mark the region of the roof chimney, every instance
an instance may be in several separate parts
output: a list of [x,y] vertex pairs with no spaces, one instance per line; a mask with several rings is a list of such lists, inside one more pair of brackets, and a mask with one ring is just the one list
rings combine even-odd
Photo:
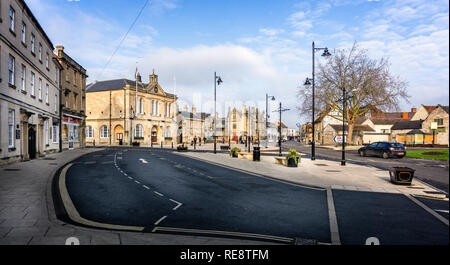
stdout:
[[417,109],[416,108],[412,108],[411,111],[411,112],[416,113],[417,111]]
[[58,56],[62,56],[62,52],[64,51],[64,46],[60,45],[56,46],[56,48],[58,52]]

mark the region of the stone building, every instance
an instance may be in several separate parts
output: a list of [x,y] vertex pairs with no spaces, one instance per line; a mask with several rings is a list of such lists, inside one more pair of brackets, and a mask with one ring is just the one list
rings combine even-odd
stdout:
[[59,137],[60,115],[59,104],[60,100],[59,71],[59,64],[53,58],[53,44],[27,5],[23,0],[0,0],[0,163],[32,159],[59,150]]
[[64,51],[64,46],[56,46],[57,51],[57,55],[54,56],[62,66],[61,77],[61,81],[62,93],[61,97],[62,113],[61,139],[62,143],[62,150],[85,147],[85,136],[86,86],[86,70],[68,55]]
[[449,106],[437,105],[429,114],[427,118],[423,121],[422,126],[422,131],[429,134],[433,134],[433,130],[431,128],[431,123],[436,123],[437,128],[434,132],[435,140],[435,144],[441,145],[445,145],[449,146]]
[[188,111],[188,107],[184,106],[183,110],[178,112],[176,119],[177,129],[177,138],[176,142],[180,144],[185,143],[191,143],[194,138],[201,138],[203,143],[204,139],[210,140],[213,135],[213,117],[208,113],[201,112],[197,112],[196,107],[193,105],[190,112]]
[[86,87],[86,143],[89,145],[128,145],[134,142],[148,146],[154,144],[168,144],[175,143],[177,130],[175,117],[177,113],[176,96],[164,91],[158,82],[158,76],[154,73],[149,76],[149,83],[143,83],[139,74],[137,76],[137,94],[136,91],[136,80],[120,79],[94,82]]
[[230,136],[232,142],[237,142],[241,140],[245,140],[245,137],[249,136],[255,141],[259,135],[259,139],[265,139],[267,136],[265,125],[265,111],[261,112],[258,108],[252,107],[248,109],[244,104],[241,111],[235,108],[231,109],[229,107],[227,115],[225,118],[225,127],[223,131],[225,141],[229,141],[228,140]]

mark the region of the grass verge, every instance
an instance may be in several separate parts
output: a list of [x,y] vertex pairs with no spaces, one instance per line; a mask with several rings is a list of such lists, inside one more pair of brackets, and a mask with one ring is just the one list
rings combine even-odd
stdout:
[[445,160],[449,160],[449,149],[439,149],[437,150],[408,150],[406,156],[407,157],[415,158],[428,159]]

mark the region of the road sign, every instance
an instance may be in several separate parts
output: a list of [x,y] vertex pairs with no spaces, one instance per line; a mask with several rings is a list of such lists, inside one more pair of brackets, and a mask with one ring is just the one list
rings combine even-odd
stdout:
[[[341,136],[335,136],[334,138],[334,142],[337,143],[342,143],[343,137]],[[346,140],[346,135],[345,137],[345,142]]]

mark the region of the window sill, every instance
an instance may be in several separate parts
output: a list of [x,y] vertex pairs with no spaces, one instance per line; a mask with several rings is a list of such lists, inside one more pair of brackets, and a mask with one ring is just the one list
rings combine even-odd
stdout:
[[49,67],[46,67],[47,71],[50,71]]
[[36,57],[36,56],[35,52],[31,51],[32,56]]
[[8,148],[8,151],[11,152],[16,151],[16,148],[14,147],[10,148],[12,147]]
[[16,89],[16,86],[10,83],[8,84],[10,88]]
[[27,93],[27,91],[25,90],[21,90],[22,93],[26,95]]
[[31,95],[30,94],[31,98],[35,99],[36,97],[33,95]]
[[16,33],[12,30],[11,29],[10,27],[9,29],[10,33],[15,37],[16,37]]
[[40,102],[42,102],[42,99],[39,99]]
[[22,45],[26,48],[27,48],[27,44],[22,41],[21,40]]
[[49,106],[49,103],[46,103],[47,106]]

